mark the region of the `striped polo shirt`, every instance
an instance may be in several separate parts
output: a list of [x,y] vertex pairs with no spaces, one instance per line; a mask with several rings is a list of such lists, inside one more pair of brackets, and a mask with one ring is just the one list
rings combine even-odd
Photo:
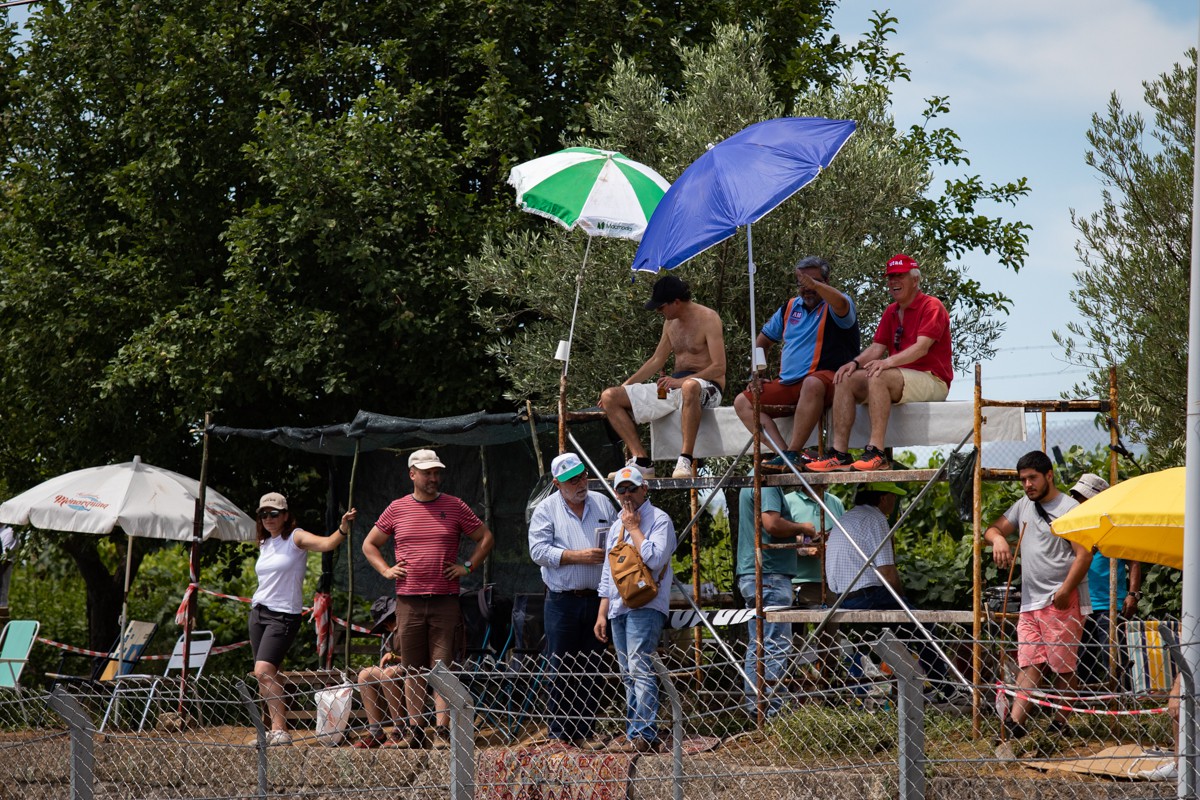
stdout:
[[477,530],[483,523],[473,511],[459,498],[443,493],[430,502],[417,501],[411,494],[394,501],[387,507],[376,523],[378,530],[393,538],[395,558],[406,562],[407,575],[395,581],[397,595],[459,594],[459,580],[445,578],[443,572],[448,564],[457,563],[460,540]]

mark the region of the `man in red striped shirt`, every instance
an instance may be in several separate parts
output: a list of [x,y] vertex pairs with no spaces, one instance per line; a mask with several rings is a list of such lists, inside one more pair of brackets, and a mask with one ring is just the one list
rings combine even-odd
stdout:
[[[390,745],[396,747],[425,747],[427,742],[421,722],[425,715],[426,679],[413,674],[431,667],[439,660],[449,667],[460,657],[465,645],[464,625],[459,602],[459,580],[474,571],[493,549],[493,533],[461,499],[440,492],[443,465],[433,450],[418,450],[409,456],[409,475],[414,487],[413,493],[390,503],[362,543],[362,552],[372,567],[384,577],[394,580],[397,594],[395,638],[402,665],[410,674],[405,683],[407,730],[399,729]],[[449,747],[449,717],[445,700],[435,692],[436,725],[432,744],[436,749]],[[465,537],[475,543],[470,557],[460,563],[458,558],[460,542]],[[383,553],[388,540],[392,539],[393,563],[389,564]]]

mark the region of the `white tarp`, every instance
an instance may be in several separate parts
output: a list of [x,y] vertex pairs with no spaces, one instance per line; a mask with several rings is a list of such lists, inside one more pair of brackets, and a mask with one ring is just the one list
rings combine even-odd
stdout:
[[[954,402],[914,403],[892,406],[885,446],[898,447],[956,445],[973,429],[974,403],[969,401]],[[699,458],[738,455],[751,436],[730,405],[716,409],[704,410],[693,456]],[[982,441],[1026,441],[1024,410],[1019,407],[988,407],[983,408]],[[655,460],[673,460],[679,456],[681,446],[680,415],[678,410],[651,423],[651,458]],[[869,433],[869,411],[860,405],[851,434],[849,447],[860,448],[866,445]],[[790,435],[792,419],[788,417],[776,420],[785,439]],[[817,439],[815,430],[806,446],[816,445]]]

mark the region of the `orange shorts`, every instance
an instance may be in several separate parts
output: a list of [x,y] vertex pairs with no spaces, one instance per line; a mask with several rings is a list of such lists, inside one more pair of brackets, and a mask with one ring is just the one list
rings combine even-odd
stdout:
[[1017,657],[1019,668],[1046,663],[1055,674],[1075,673],[1083,625],[1083,620],[1076,591],[1069,607],[1064,610],[1057,609],[1052,605],[1041,609],[1020,613],[1017,626]]
[[[821,370],[809,374],[803,379],[792,384],[783,384],[777,380],[762,382],[760,403],[764,406],[788,406],[794,409],[799,399],[804,382],[811,378],[815,378],[821,381],[825,386],[824,407],[828,408],[832,405],[834,372],[829,370]],[[792,411],[765,411],[767,415],[773,417],[791,416]],[[751,401],[753,395],[747,390],[742,393]]]

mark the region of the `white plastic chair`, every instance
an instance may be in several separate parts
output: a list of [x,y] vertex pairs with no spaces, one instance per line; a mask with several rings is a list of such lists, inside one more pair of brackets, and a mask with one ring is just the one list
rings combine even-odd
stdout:
[[[177,685],[183,668],[185,639],[182,634],[177,641],[163,675],[133,674],[121,676],[114,679],[114,688],[98,731],[104,731],[110,717],[114,717],[122,698],[145,698],[145,704],[141,714],[137,730],[142,732],[155,698],[163,684]],[[192,631],[190,644],[189,669],[189,680],[198,679],[213,648],[214,640],[212,631]]]

